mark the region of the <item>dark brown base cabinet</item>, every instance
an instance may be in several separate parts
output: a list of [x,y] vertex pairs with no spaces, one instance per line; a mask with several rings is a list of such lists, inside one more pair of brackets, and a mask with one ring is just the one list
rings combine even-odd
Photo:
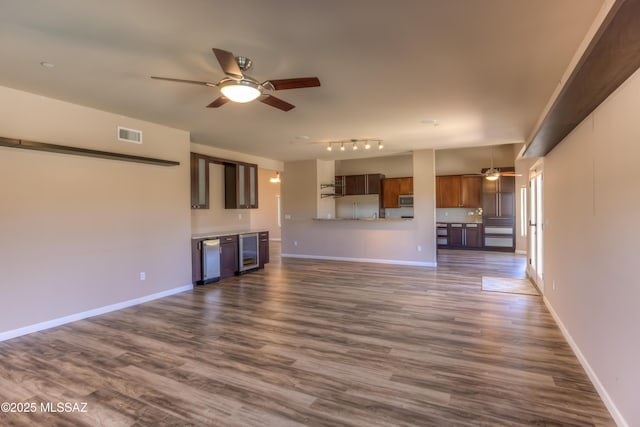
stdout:
[[483,246],[483,238],[482,225],[474,223],[454,223],[449,224],[448,233],[448,248],[463,249],[461,248],[470,249],[481,249]]
[[222,279],[236,275],[239,269],[238,264],[238,235],[220,236],[220,246],[221,250],[220,257],[220,275]]
[[[214,236],[204,238],[192,239],[192,280],[193,284],[201,284],[203,279],[202,260],[202,242],[211,239],[220,239],[220,279],[231,277],[239,273],[239,238],[237,234],[232,235]],[[265,231],[259,233],[259,268],[264,268],[265,264],[269,262],[269,233]]]
[[269,232],[259,232],[259,268],[264,268],[264,264],[269,263]]

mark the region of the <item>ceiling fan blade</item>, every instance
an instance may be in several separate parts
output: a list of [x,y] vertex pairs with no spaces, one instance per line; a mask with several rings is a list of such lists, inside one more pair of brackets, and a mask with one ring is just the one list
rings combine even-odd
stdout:
[[187,83],[200,85],[211,86],[216,86],[216,84],[215,83],[200,81],[190,80],[171,78],[164,77],[150,76],[153,79],[169,81],[183,83]]
[[500,174],[503,176],[512,176],[516,177],[518,176],[522,176],[522,174],[520,174],[513,172],[501,172]]
[[304,78],[298,78],[284,79],[270,80],[264,83],[267,84],[271,84],[275,90],[280,90],[301,88],[312,87],[316,87],[321,85],[319,79],[316,77],[306,77]]
[[262,102],[266,104],[279,109],[283,111],[288,111],[294,108],[295,108],[295,106],[285,101],[270,95],[267,95],[267,96],[259,100]]
[[213,51],[222,69],[227,75],[238,78],[243,78],[242,72],[233,54],[227,51],[215,48],[212,48]]
[[217,108],[223,105],[228,102],[228,98],[224,97],[226,96],[221,95],[208,105],[207,104],[207,108]]

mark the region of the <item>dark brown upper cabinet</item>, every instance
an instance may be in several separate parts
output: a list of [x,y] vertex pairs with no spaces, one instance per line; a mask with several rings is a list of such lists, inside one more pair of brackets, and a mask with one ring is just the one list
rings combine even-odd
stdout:
[[356,175],[336,176],[335,179],[336,193],[343,196],[350,195],[369,195],[380,194],[381,190],[381,182],[384,177],[384,174],[362,174],[360,175]]
[[253,209],[258,208],[258,168],[256,164],[240,163],[225,163],[225,209]]
[[191,153],[191,160],[190,164],[191,168],[191,209],[209,209],[209,159],[205,156],[195,153]]

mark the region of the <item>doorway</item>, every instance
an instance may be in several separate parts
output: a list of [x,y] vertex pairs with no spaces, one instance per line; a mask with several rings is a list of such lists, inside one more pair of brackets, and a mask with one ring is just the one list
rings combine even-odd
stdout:
[[529,225],[528,276],[534,281],[541,292],[544,293],[543,254],[543,225],[544,220],[543,213],[543,174],[542,165],[537,163],[530,169],[529,178]]

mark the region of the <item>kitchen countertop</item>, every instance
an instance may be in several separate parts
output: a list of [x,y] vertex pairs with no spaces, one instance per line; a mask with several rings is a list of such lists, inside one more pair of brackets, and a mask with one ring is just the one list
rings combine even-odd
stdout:
[[353,221],[376,222],[392,222],[409,221],[413,221],[414,218],[325,218],[317,217],[312,220],[323,221]]
[[481,220],[472,220],[468,221],[436,221],[436,224],[481,224],[484,222]]
[[243,230],[228,230],[216,231],[201,233],[192,234],[191,239],[198,239],[215,238],[223,236],[240,235],[240,234],[255,233],[264,232],[268,230],[262,229],[257,230],[249,229],[245,229]]

